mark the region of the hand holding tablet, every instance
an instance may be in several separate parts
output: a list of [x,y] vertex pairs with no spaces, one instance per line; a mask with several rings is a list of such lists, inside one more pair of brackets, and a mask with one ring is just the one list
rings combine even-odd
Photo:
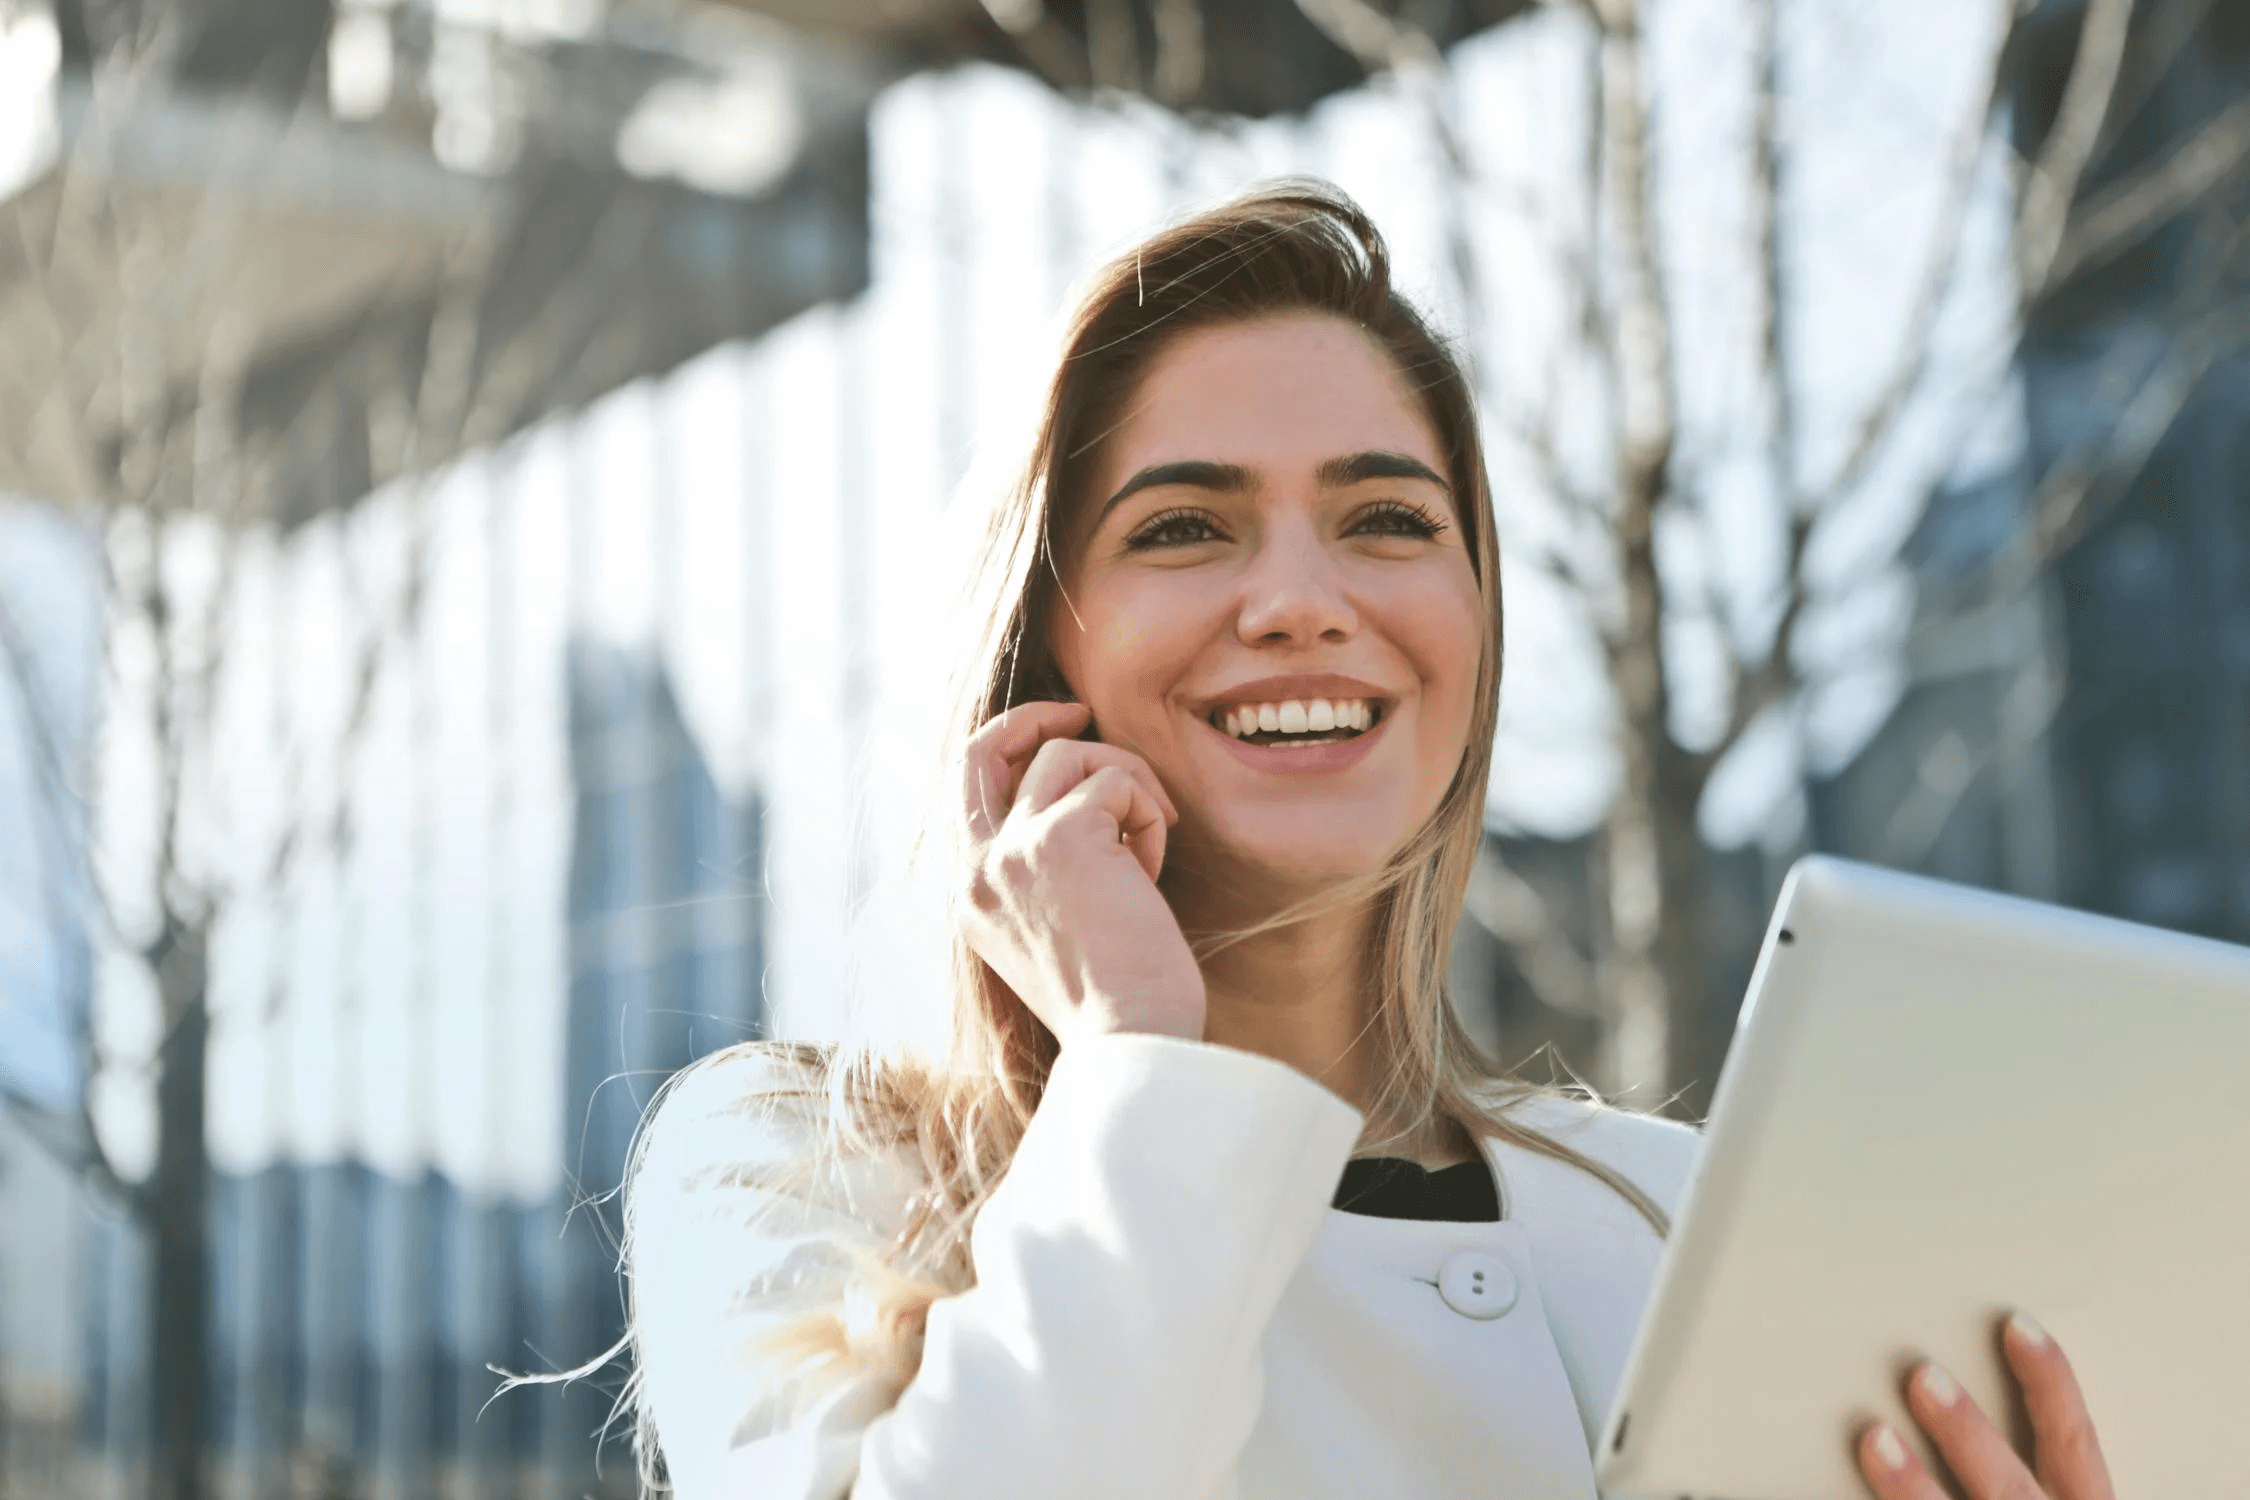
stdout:
[[[2237,1439],[2250,1383],[2250,949],[1824,858],[1803,860],[1785,882],[1716,1095],[1704,1145],[1600,1445],[1598,1481],[1610,1497],[1724,1496],[1731,1500],[1867,1500],[2087,1500],[2191,1500],[2250,1498],[2250,1447]],[[2053,1334],[2042,1343],[2001,1329],[2021,1309]]]
[[[1954,1476],[1967,1500],[2116,1500],[2093,1420],[2066,1355],[2036,1322],[2020,1312],[2003,1323],[2002,1346],[2029,1416],[2031,1432],[2028,1454],[2019,1454],[2000,1429],[1942,1366],[1924,1361],[1908,1379],[1907,1400],[1911,1412]],[[1861,1469],[1878,1500],[1951,1500],[1947,1489],[1887,1422],[1875,1422],[1862,1431],[1857,1450]]]

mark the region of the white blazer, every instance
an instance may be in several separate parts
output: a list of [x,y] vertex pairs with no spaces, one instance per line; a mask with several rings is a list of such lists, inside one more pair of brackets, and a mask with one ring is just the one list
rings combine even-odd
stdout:
[[[931,1307],[919,1370],[904,1387],[845,1362],[793,1379],[760,1343],[807,1309],[845,1304],[854,1257],[876,1251],[900,1223],[915,1185],[905,1162],[866,1161],[820,1187],[784,1196],[755,1184],[805,1150],[804,1118],[742,1105],[780,1066],[744,1052],[691,1075],[658,1112],[633,1189],[631,1259],[644,1399],[680,1500],[1326,1500],[1595,1499],[1592,1449],[1649,1291],[1661,1244],[1642,1216],[1586,1172],[1495,1141],[1484,1145],[1502,1192],[1503,1220],[1487,1224],[1389,1220],[1332,1211],[1329,1202],[1363,1125],[1359,1113],[1291,1067],[1234,1049],[1144,1035],[1075,1043],[1060,1060],[1007,1176],[981,1213],[970,1243],[977,1285]],[[1538,1100],[1515,1117],[1620,1170],[1669,1210],[1685,1184],[1699,1137],[1682,1125],[1574,1101]]]

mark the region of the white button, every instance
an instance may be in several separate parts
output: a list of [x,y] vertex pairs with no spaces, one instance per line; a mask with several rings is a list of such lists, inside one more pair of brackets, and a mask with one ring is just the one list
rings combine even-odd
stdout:
[[1486,1320],[1501,1317],[1513,1307],[1518,1297],[1518,1281],[1506,1263],[1493,1255],[1477,1251],[1464,1251],[1447,1260],[1440,1273],[1438,1288],[1445,1302],[1455,1311],[1471,1319]]

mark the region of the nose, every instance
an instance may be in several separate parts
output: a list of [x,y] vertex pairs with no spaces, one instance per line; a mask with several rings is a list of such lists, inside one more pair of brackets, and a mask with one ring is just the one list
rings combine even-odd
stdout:
[[1356,634],[1357,618],[1341,567],[1309,524],[1280,528],[1268,536],[1247,575],[1238,620],[1238,636],[1246,646],[1305,646],[1321,641],[1342,642]]

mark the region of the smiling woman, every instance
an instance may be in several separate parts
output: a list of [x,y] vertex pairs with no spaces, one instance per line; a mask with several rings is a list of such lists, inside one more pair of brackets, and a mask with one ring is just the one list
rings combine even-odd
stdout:
[[682,1074],[645,1126],[627,1210],[642,1453],[683,1497],[1590,1495],[1590,1442],[1624,1355],[1695,1140],[1685,1128],[1526,1087],[1472,1048],[1444,992],[1449,945],[1480,836],[1501,665],[1499,567],[1469,384],[1450,351],[1391,289],[1384,242],[1357,207],[1318,183],[1246,196],[1163,231],[1097,275],[1068,333],[1030,462],[991,513],[956,723],[957,978],[949,1055],[738,1047]]
[[[1067,335],[1031,460],[991,513],[957,715],[958,791],[940,819],[954,836],[956,977],[948,1054],[737,1047],[682,1074],[646,1123],[629,1189],[627,1226],[643,1460],[685,1499],[1070,1496],[1588,1500],[1593,1455],[1697,1141],[1686,1127],[1527,1087],[1472,1048],[1445,995],[1446,959],[1481,830],[1502,657],[1498,557],[1468,381],[1447,348],[1391,289],[1383,242],[1357,207],[1320,185],[1285,185],[1226,204],[1154,235],[1096,277]],[[1892,1434],[1868,1432],[1859,1460],[1884,1500],[1935,1500]],[[2017,1365],[2043,1433],[2075,1407],[2037,1357]],[[2024,1469],[1969,1489],[1976,1500],[2038,1492]],[[1943,1441],[1948,1420],[2005,1446],[1990,1424],[1940,1405],[1927,1420]]]
[[[1053,1497],[1589,1500],[1598,1441],[1697,1142],[1686,1127],[1525,1086],[1472,1048],[1444,992],[1447,955],[1480,837],[1502,658],[1499,566],[1469,385],[1449,351],[1391,290],[1383,241],[1355,205],[1316,183],[1257,192],[1164,230],[1102,271],[1071,324],[1030,461],[990,516],[955,727],[956,972],[948,1054],[740,1046],[684,1072],[654,1105],[630,1174],[626,1219],[641,1459],[684,1500],[1049,1500]],[[2083,1410],[2058,1348],[2008,1336],[2054,1496],[2109,1500]],[[1977,1500],[2045,1494],[1990,1422],[1925,1365],[1914,1407]],[[1858,1434],[1859,1465],[1881,1500],[1944,1500],[1887,1427]]]

